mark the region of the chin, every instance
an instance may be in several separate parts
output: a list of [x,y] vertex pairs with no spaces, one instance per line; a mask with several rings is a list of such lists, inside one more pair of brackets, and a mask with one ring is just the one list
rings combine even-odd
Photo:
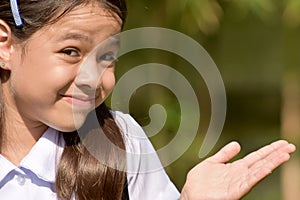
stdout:
[[69,119],[65,119],[60,121],[56,123],[49,124],[47,125],[61,132],[71,132],[76,131],[82,127],[86,119],[86,116],[77,116],[79,117]]
[[66,124],[62,125],[51,126],[51,127],[61,132],[73,132],[78,130],[74,124],[72,125],[66,126]]

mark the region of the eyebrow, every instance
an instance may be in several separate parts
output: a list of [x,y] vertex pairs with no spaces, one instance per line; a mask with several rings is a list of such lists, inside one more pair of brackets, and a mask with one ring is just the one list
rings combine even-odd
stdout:
[[[67,40],[79,40],[84,41],[90,43],[92,43],[92,39],[89,37],[85,35],[77,33],[68,33],[63,36],[64,37],[59,38],[57,42],[61,42]],[[120,36],[111,36],[106,40],[109,41],[109,44],[115,46],[119,47],[120,45]]]
[[120,36],[119,35],[115,36],[117,35],[113,36],[109,37],[110,38],[106,40],[108,40],[110,45],[116,46],[119,47],[120,45]]
[[[62,37],[57,40],[57,42],[61,42],[67,40],[74,40],[78,41],[78,40],[90,43],[91,45],[93,42],[92,38],[86,35],[85,35],[78,33],[67,33]],[[120,47],[120,35],[111,35],[113,36],[109,36],[105,41],[103,45],[104,48],[107,48],[107,46],[114,46],[118,48]]]
[[97,51],[101,51],[105,50],[104,51],[113,48],[111,47],[115,48],[119,48],[120,46],[120,36],[118,35],[113,35],[115,36],[111,36],[105,40],[96,45],[95,49],[97,49]]
[[80,34],[76,33],[68,33],[64,35],[62,36],[64,37],[59,38],[58,41],[59,42],[66,40],[81,40],[87,42],[92,43],[92,42],[91,38],[85,35]]

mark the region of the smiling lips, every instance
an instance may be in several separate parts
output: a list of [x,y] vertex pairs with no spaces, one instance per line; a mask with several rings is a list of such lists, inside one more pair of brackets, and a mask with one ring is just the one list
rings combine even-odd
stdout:
[[64,100],[73,105],[76,106],[90,107],[93,106],[95,101],[96,97],[92,96],[80,95],[61,95]]

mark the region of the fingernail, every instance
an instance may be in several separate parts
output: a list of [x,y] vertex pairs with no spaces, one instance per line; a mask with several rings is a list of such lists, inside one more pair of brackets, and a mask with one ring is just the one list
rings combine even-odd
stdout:
[[296,146],[293,144],[289,144],[289,146],[291,150],[291,151],[295,151],[296,150]]

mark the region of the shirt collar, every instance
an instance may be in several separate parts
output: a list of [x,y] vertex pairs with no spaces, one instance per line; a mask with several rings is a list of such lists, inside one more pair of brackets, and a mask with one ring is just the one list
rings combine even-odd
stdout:
[[33,147],[31,150],[21,162],[18,168],[25,168],[29,170],[35,174],[40,178],[46,181],[55,183],[56,167],[58,163],[64,147],[65,143],[61,133],[49,127],[42,136]]
[[3,156],[0,153],[0,171],[1,169],[0,174],[0,183],[7,175],[7,174],[13,170],[17,169],[17,167],[9,161]]

